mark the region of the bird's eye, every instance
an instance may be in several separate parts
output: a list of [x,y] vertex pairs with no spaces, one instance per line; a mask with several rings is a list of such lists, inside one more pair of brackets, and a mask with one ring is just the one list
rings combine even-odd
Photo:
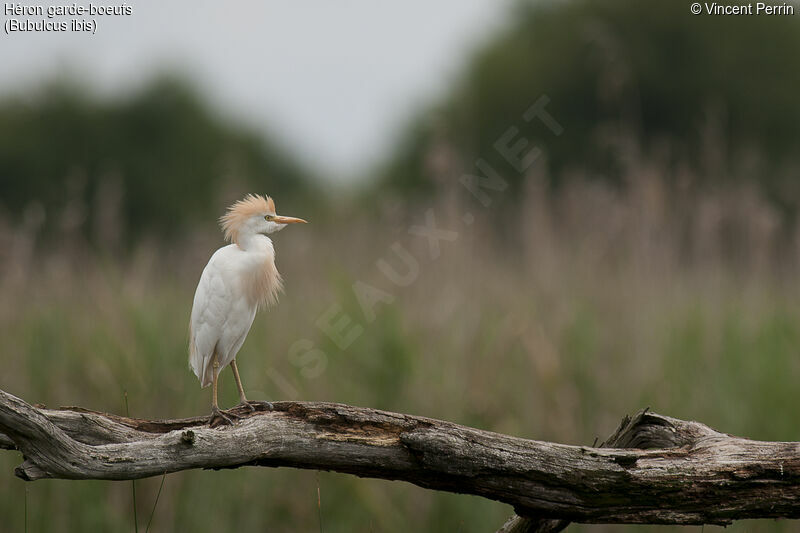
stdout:
[[274,215],[269,215],[269,214],[265,216],[265,220],[270,221],[274,219]]

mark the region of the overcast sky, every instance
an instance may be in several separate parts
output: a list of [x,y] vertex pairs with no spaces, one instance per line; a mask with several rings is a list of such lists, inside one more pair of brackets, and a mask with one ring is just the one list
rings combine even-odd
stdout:
[[[27,32],[0,35],[0,93],[25,91],[66,72],[77,76],[105,95],[138,89],[160,70],[179,69],[195,83],[199,92],[217,109],[262,131],[270,131],[328,179],[351,179],[380,156],[416,107],[432,100],[452,83],[472,51],[503,25],[512,0],[454,0],[378,2],[372,0],[304,1],[238,0],[233,2],[185,0],[130,2],[132,15],[97,17],[97,34]],[[28,18],[39,21],[42,17],[13,17],[0,11],[4,25],[8,18]],[[56,5],[22,1],[21,5]],[[93,0],[95,5],[115,4]]]

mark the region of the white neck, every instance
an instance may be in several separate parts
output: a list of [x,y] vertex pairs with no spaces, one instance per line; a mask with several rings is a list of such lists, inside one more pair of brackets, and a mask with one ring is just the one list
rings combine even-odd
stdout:
[[272,242],[270,238],[265,235],[256,233],[239,233],[237,241],[237,245],[244,251],[253,251],[258,252],[263,251],[272,247]]

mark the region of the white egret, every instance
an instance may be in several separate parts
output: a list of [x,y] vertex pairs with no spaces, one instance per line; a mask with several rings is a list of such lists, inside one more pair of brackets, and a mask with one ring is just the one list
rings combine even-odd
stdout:
[[230,207],[220,221],[226,240],[232,242],[214,253],[203,271],[194,297],[190,325],[189,356],[190,366],[199,379],[203,388],[212,385],[212,411],[210,421],[212,425],[223,421],[230,424],[232,414],[219,410],[217,398],[217,383],[220,371],[230,364],[238,390],[241,404],[253,410],[245,395],[236,361],[236,356],[251,327],[259,307],[275,303],[282,288],[282,279],[276,267],[274,247],[269,235],[292,223],[307,223],[302,219],[277,215],[274,202],[270,197],[250,194]]

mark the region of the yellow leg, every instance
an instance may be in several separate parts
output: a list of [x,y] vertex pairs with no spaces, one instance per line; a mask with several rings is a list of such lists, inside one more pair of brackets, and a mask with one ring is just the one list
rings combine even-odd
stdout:
[[245,394],[236,362],[235,359],[230,363],[232,369],[239,394],[241,403],[244,404],[249,404]]
[[213,363],[212,386],[212,412],[210,420],[210,425],[213,427],[220,423],[226,423],[232,426],[233,422],[230,416],[224,413],[219,409],[218,404],[217,391],[218,393],[218,376],[219,364],[215,354]]
[[218,375],[219,363],[215,354],[213,363],[212,384],[212,411],[218,408]]

